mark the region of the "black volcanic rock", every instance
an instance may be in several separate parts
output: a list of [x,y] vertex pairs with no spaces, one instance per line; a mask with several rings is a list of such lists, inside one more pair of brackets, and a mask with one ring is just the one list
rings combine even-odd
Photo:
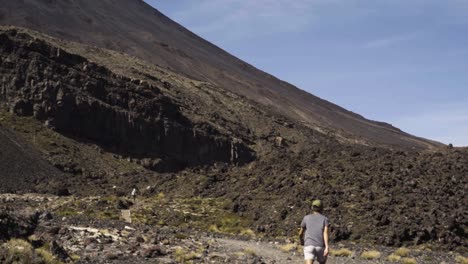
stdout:
[[3,74],[3,89],[0,95],[13,112],[19,115],[33,115],[42,120],[50,127],[64,134],[92,141],[111,151],[139,158],[160,158],[164,163],[145,167],[162,171],[176,171],[188,166],[225,162],[243,165],[254,158],[253,152],[240,140],[221,134],[214,128],[207,125],[198,128],[178,110],[179,106],[161,93],[158,87],[150,86],[139,80],[132,80],[115,74],[103,67],[92,63],[82,57],[68,53],[39,40],[35,40],[28,36],[12,30],[1,34],[2,43],[0,47],[3,62],[0,70]]
[[2,126],[2,120],[0,120],[0,192],[38,192],[50,189],[60,181],[64,179],[64,175],[41,156],[41,153],[23,139],[8,129]]
[[32,234],[33,234],[38,224],[39,214],[38,212],[29,210],[30,211],[15,211],[10,208],[0,208],[0,241],[4,241],[13,238],[26,238]]

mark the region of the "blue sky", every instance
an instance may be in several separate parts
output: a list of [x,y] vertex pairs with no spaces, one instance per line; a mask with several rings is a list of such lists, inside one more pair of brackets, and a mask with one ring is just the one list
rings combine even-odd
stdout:
[[154,7],[197,34],[253,65],[322,98],[337,104],[371,119],[388,122],[412,134],[460,146],[468,146],[468,0],[264,0],[146,0]]

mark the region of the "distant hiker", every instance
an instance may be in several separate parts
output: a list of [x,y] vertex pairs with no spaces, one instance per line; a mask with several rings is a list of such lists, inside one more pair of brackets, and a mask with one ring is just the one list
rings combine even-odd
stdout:
[[319,200],[314,200],[312,203],[312,214],[309,214],[304,217],[301,224],[301,228],[299,234],[299,238],[303,246],[304,244],[304,258],[306,264],[312,264],[316,260],[321,264],[326,264],[327,258],[329,251],[328,239],[329,219],[321,214],[323,210],[323,203]]
[[136,200],[136,195],[137,191],[136,188],[133,188],[132,193],[131,191],[131,196],[133,200],[134,204]]

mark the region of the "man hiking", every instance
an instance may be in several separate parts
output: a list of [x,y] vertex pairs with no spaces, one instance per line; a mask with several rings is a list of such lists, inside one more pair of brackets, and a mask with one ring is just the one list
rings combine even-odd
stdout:
[[301,224],[301,228],[299,234],[299,238],[301,242],[304,246],[304,258],[306,264],[313,264],[314,260],[316,260],[321,264],[326,264],[329,249],[328,240],[328,236],[329,222],[328,218],[321,214],[323,210],[323,203],[319,200],[314,200],[312,203],[312,214],[309,214],[304,217]]

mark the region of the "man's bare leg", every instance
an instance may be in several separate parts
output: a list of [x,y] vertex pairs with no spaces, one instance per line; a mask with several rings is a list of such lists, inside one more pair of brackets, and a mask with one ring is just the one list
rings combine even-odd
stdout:
[[313,264],[313,260],[305,260],[305,264]]

